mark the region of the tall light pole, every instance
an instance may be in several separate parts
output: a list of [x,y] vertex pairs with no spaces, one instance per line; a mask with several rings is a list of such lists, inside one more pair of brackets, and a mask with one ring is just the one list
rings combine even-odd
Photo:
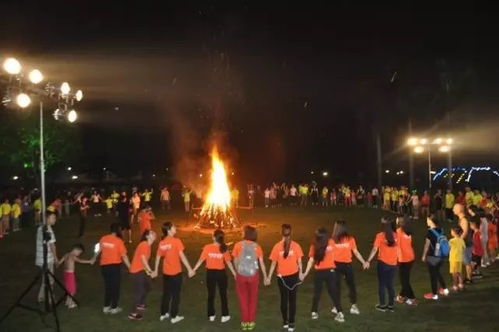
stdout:
[[66,119],[71,123],[77,120],[77,114],[73,107],[75,103],[82,100],[83,94],[81,90],[72,93],[68,82],[61,83],[60,87],[48,82],[44,87],[40,87],[40,83],[44,80],[43,74],[37,69],[31,70],[27,76],[22,73],[22,67],[19,61],[14,58],[7,58],[3,64],[3,68],[8,75],[6,86],[6,93],[2,100],[5,105],[15,104],[22,109],[27,108],[31,103],[31,96],[39,97],[40,137],[40,143],[39,147],[40,157],[39,163],[40,173],[41,206],[43,249],[43,262],[42,269],[35,279],[27,288],[18,299],[0,319],[0,324],[18,306],[25,309],[29,309],[42,314],[39,309],[30,308],[20,303],[23,299],[36,284],[40,278],[44,284],[45,294],[45,311],[53,313],[56,324],[56,330],[60,332],[60,327],[57,312],[57,306],[60,302],[55,299],[53,286],[50,279],[55,281],[63,290],[66,296],[72,297],[62,284],[48,268],[48,256],[46,206],[45,166],[44,127],[44,109],[43,98],[52,99],[57,100],[57,108],[54,113],[54,118],[57,120]]
[[[442,153],[446,153],[450,156],[447,158],[451,158],[452,149],[451,146],[454,142],[452,138],[448,138],[444,139],[439,137],[431,140],[426,138],[420,138],[412,137],[407,140],[407,145],[413,149],[414,153],[421,154],[427,151],[428,167],[428,187],[431,191],[432,187],[432,157],[431,153],[433,147],[438,147],[438,151]],[[451,177],[451,173],[449,173],[449,177]],[[452,179],[448,180],[452,182]]]

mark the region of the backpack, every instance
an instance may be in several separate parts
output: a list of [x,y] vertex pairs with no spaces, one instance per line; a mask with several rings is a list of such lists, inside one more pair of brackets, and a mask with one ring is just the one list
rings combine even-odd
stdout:
[[437,240],[436,243],[434,251],[434,256],[437,257],[443,258],[448,257],[450,252],[450,248],[449,243],[447,238],[443,233],[439,233],[434,229],[430,229],[430,230],[435,236]]
[[257,244],[253,242],[251,244],[245,241],[241,243],[242,247],[242,251],[239,257],[239,263],[238,261],[237,271],[240,275],[248,277],[254,276],[258,270],[258,263],[256,253],[256,248]]

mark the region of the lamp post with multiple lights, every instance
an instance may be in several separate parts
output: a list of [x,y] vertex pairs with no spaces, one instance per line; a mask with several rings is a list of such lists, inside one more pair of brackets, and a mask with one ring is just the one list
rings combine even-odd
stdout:
[[[431,153],[433,147],[438,147],[438,151],[442,153],[447,153],[449,157],[449,163],[451,163],[452,146],[455,141],[451,138],[440,138],[440,137],[432,139],[411,137],[407,141],[407,145],[412,149],[414,153],[419,154],[423,154],[426,150],[428,158],[428,186],[431,191],[432,185],[432,158]],[[452,177],[451,172],[447,176]]]
[[70,123],[77,121],[77,113],[74,108],[75,104],[83,99],[83,93],[80,89],[73,93],[69,84],[66,81],[59,85],[52,83],[47,83],[43,85],[44,77],[40,70],[36,69],[31,70],[26,76],[23,72],[21,63],[16,58],[6,58],[3,63],[4,75],[0,75],[0,78],[5,86],[5,93],[2,99],[2,104],[8,107],[14,106],[24,109],[30,106],[32,102],[31,96],[37,97],[39,101],[40,138],[40,162],[41,213],[43,226],[43,265],[40,273],[14,305],[0,318],[0,322],[6,318],[14,308],[18,306],[26,309],[39,310],[30,308],[20,303],[23,298],[36,283],[39,278],[45,283],[45,311],[50,312],[54,315],[57,331],[60,331],[59,322],[56,307],[60,301],[55,301],[53,289],[50,279],[54,280],[62,287],[66,294],[72,297],[62,285],[48,269],[47,258],[48,247],[45,235],[47,229],[46,210],[46,205],[44,145],[44,108],[43,99],[51,99],[57,102],[57,107],[53,114],[56,120],[66,119]]

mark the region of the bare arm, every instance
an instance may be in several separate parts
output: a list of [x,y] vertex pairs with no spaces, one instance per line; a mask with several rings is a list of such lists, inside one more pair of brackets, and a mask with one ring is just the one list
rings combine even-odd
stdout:
[[155,262],[155,266],[154,273],[157,274],[158,272],[159,265],[161,260],[161,256],[156,256]]
[[367,261],[369,264],[377,253],[379,248],[377,246],[373,246],[373,247],[370,254],[368,259]]
[[[77,263],[86,264],[93,264],[93,259],[83,260],[77,257],[74,258]],[[62,259],[64,260],[66,256]]]
[[361,264],[365,265],[366,262],[360,253],[357,249],[354,249],[352,250],[355,256],[359,261],[360,263],[361,261]]
[[270,266],[267,278],[267,279],[269,282],[272,277],[273,273],[277,264],[277,262],[276,261],[272,261],[271,265]]
[[227,262],[227,265],[229,269],[233,275],[235,278],[236,276],[236,272],[234,267],[232,263],[233,262],[228,261],[230,262]]
[[126,254],[122,256],[122,259],[124,263],[127,267],[129,270],[130,268],[130,262],[128,257]]
[[58,262],[57,252],[55,243],[51,243],[50,242],[49,247],[52,253],[55,260],[56,265]]
[[197,271],[197,269],[201,266],[204,261],[205,260],[200,257],[197,262],[193,269],[193,271]]
[[67,254],[65,255],[61,258],[62,259],[58,261],[57,266],[58,268],[62,263],[63,265],[63,263],[67,258]]
[[265,279],[267,278],[267,274],[266,267],[264,262],[263,257],[258,259],[260,260],[259,261],[263,276],[264,280]]
[[141,261],[145,269],[148,274],[152,274],[153,273],[152,269],[151,269],[148,261],[145,256],[146,255],[141,255]]
[[187,269],[190,275],[191,274],[194,272],[188,260],[183,251],[179,253],[180,258],[182,262]]
[[314,258],[312,257],[310,257],[308,261],[306,269],[304,273],[303,272],[302,280],[304,280],[306,278],[314,264]]

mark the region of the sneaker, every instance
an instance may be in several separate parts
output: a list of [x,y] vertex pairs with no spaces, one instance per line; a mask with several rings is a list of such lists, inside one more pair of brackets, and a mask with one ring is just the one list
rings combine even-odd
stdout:
[[241,322],[241,329],[244,331],[248,330],[248,323],[246,322]]
[[130,313],[128,316],[129,319],[132,320],[142,320],[143,318],[144,317],[140,314],[136,313]]
[[103,310],[104,315],[105,314],[109,314],[111,310],[111,307],[104,307]]
[[254,330],[256,326],[256,323],[254,322],[249,322],[247,326],[247,330]]
[[209,320],[210,322],[214,322],[216,318],[216,316],[209,316]]
[[343,323],[345,322],[344,316],[342,312],[339,312],[334,319],[336,322]]
[[459,290],[458,286],[455,286],[455,284],[452,288],[453,291],[456,292]]
[[389,305],[385,308],[387,308],[387,311],[392,312],[394,312],[394,306],[393,305]]
[[413,306],[417,306],[418,304],[418,302],[414,299],[407,299],[405,303],[406,305]]
[[464,285],[463,284],[459,284],[458,287],[458,288],[461,292],[464,288]]
[[387,308],[385,305],[383,305],[377,304],[375,307],[375,309],[382,312],[386,312]]
[[169,313],[167,313],[165,314],[160,316],[160,321],[163,321],[169,318],[170,317]]
[[222,316],[221,319],[221,323],[225,323],[229,321],[231,318],[231,316]]
[[109,313],[113,315],[117,314],[122,312],[122,308],[118,307],[110,309]]
[[448,296],[450,292],[449,291],[446,287],[445,289],[440,288],[438,292],[440,296],[441,295]]
[[424,295],[424,298],[430,300],[438,300],[439,298],[440,297],[436,294],[430,293],[428,293]]
[[184,318],[183,316],[177,316],[171,319],[171,321],[172,324],[175,324],[185,319]]
[[472,284],[473,282],[473,281],[469,279],[465,279],[464,282],[464,284]]
[[398,303],[402,304],[406,302],[407,298],[403,296],[397,295],[396,300]]
[[289,323],[285,323],[287,322],[283,323],[283,329],[289,329]]
[[77,308],[77,304],[76,303],[72,303],[67,306],[69,310],[70,309],[74,309]]
[[311,315],[311,319],[313,320],[317,320],[319,318],[319,314],[316,312],[312,312]]
[[335,315],[339,312],[337,310],[336,307],[334,307],[331,309],[331,313]]
[[294,332],[295,330],[294,324],[290,324],[288,330],[288,332]]
[[145,311],[147,308],[147,306],[143,304],[142,305],[138,305],[136,309],[140,311]]
[[350,309],[350,314],[359,315],[360,313],[360,312],[356,304],[352,304],[352,305]]

